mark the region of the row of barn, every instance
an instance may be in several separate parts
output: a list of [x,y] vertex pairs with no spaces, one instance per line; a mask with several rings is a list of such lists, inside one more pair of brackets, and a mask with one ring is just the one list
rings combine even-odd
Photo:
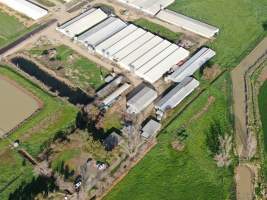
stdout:
[[0,4],[1,3],[22,14],[34,20],[37,20],[43,17],[48,14],[48,11],[44,8],[36,4],[31,1],[25,0],[0,0]]
[[150,83],[154,83],[160,79],[165,74],[176,65],[184,60],[189,56],[190,52],[181,47],[166,40],[154,34],[132,24],[129,24],[114,16],[109,16],[99,8],[97,9],[92,9],[73,19],[59,27],[58,28],[59,31],[98,54],[112,61],[115,61],[122,68],[131,72]]
[[[159,97],[157,91],[150,87],[146,86],[141,89],[133,96],[127,100],[127,112],[133,114],[137,114],[146,109],[149,105],[153,103],[156,110],[157,116],[162,117],[166,111],[175,107],[185,98],[195,90],[199,86],[199,82],[191,76],[216,54],[214,51],[206,47],[202,48],[189,59],[190,52],[183,48],[137,26],[128,23],[113,15],[109,16],[101,8],[93,8],[89,10],[58,27],[57,30],[84,46],[90,51],[117,63],[122,68],[129,71],[152,84],[159,80],[168,72],[166,79],[175,83],[173,87],[165,94]],[[97,96],[102,100],[103,107],[107,108],[118,98],[130,88],[130,84],[124,82],[122,76],[118,76],[103,88],[97,92]]]
[[213,37],[219,33],[219,29],[218,28],[186,16],[170,10],[166,9],[164,9],[176,1],[174,0],[116,0],[119,2],[132,7],[145,13],[154,16],[159,19],[166,22],[194,33],[206,38],[210,38],[209,39]]

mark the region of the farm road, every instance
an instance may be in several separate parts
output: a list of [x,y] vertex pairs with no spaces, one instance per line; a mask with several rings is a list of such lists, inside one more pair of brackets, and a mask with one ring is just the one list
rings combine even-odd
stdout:
[[[255,65],[264,54],[266,54],[267,48],[267,37],[266,37],[233,71],[231,73],[233,88],[233,108],[235,119],[235,133],[236,149],[240,159],[248,159],[250,152],[248,141],[247,120],[247,111],[246,92],[247,92],[245,80],[246,73],[250,68],[250,67]],[[237,196],[237,200],[253,200],[254,191],[253,186],[255,174],[251,168],[244,164],[240,164],[236,169],[235,173]]]

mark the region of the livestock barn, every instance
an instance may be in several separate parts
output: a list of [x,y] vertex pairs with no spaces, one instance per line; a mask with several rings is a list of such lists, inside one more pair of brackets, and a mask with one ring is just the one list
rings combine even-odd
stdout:
[[162,10],[155,16],[158,18],[169,23],[182,28],[189,31],[199,35],[203,37],[211,39],[213,37],[219,33],[219,29],[218,28],[202,22],[191,18],[181,14],[168,10]]
[[89,10],[76,17],[65,23],[56,29],[67,36],[72,38],[80,34],[106,19],[108,16],[105,12],[100,9],[97,9],[93,8]]
[[120,67],[121,67],[129,71],[131,71],[148,82],[153,83],[157,81],[167,72],[179,62],[185,59],[189,56],[189,52],[183,48],[147,31],[132,24],[130,24],[101,43],[95,47],[95,51],[105,57],[118,63]]
[[122,3],[126,4],[148,14],[152,15],[156,15],[159,11],[167,7],[173,3],[174,3],[175,0],[116,0]]
[[48,11],[45,9],[29,1],[25,0],[0,0],[0,4],[1,3],[22,14],[34,20],[37,20],[47,15]]
[[186,62],[181,66],[176,69],[168,78],[169,79],[175,82],[180,82],[186,77],[191,76],[207,62],[217,54],[212,50],[208,48],[204,47],[200,50],[194,55]]
[[108,59],[117,63],[122,68],[129,71],[152,84],[159,80],[165,74],[180,62],[186,59],[190,55],[189,51],[158,36],[150,32],[136,26],[123,21],[117,17],[109,16],[100,9],[93,8],[88,11],[64,24],[58,28],[59,31],[72,38],[90,50]]

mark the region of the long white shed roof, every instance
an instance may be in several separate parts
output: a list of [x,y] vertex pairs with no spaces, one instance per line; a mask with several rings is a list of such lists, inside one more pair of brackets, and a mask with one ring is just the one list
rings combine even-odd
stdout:
[[4,4],[18,12],[19,12],[35,20],[37,20],[40,18],[44,17],[48,12],[46,9],[42,8],[39,6],[29,1],[25,0],[0,0],[0,3]]
[[215,27],[199,21],[183,15],[169,10],[162,10],[155,16],[158,18],[169,23],[182,28],[184,29],[200,35],[207,38],[211,38],[217,34],[218,34],[219,30],[219,29]]
[[159,44],[159,43],[163,41],[163,39],[157,36],[154,36],[152,39],[147,42],[142,46],[134,51],[126,57],[122,59],[119,63],[122,65],[124,65],[124,68],[126,68],[126,66],[130,66],[130,64],[137,60],[142,56],[144,55],[149,51]]
[[145,74],[151,69],[158,64],[162,62],[161,61],[165,59],[179,48],[177,45],[173,44],[171,44],[168,48],[163,51],[162,50],[159,54],[149,61],[144,65],[136,71],[136,74],[140,76],[143,76]]
[[157,97],[157,92],[154,90],[146,86],[145,86],[136,94],[130,99],[127,102],[127,107],[128,105],[127,112],[129,113],[133,113],[137,114],[141,112],[142,111],[154,101]]
[[136,70],[137,70],[141,67],[146,63],[152,59],[167,48],[172,44],[169,41],[165,40],[164,40],[152,49],[137,60],[130,64],[131,68],[132,68]]
[[125,83],[117,89],[111,94],[103,100],[103,104],[107,106],[109,105],[115,100],[124,92],[131,86],[127,83]]
[[155,108],[160,111],[164,112],[169,109],[171,109],[175,107],[181,102],[199,86],[199,81],[191,77],[186,77],[183,81],[176,86],[162,98],[155,104]]
[[162,9],[167,7],[175,1],[176,0],[118,0],[119,2],[126,3],[126,4],[142,11],[146,13],[151,15],[155,15],[157,13]]
[[96,48],[94,47],[104,41],[111,36],[121,30],[127,26],[127,24],[118,18],[114,17],[110,17],[108,18],[97,25],[91,29],[80,35],[77,39],[80,42],[87,46],[92,46],[90,47]]
[[96,47],[96,52],[104,56],[105,56],[105,53],[109,47],[110,47],[124,38],[130,34],[138,28],[136,26],[131,24],[132,25],[129,25],[114,35],[108,39],[104,41],[98,45]]
[[173,81],[176,82],[181,82],[185,77],[193,75],[195,72],[209,60],[215,56],[217,54],[212,50],[208,48],[204,47],[199,51],[186,62],[181,66],[176,69],[168,78]]
[[151,32],[146,32],[145,34],[140,37],[132,43],[127,46],[128,47],[118,52],[114,55],[114,58],[119,61],[121,60],[134,51],[139,48],[154,37],[154,34],[150,33]]
[[143,75],[144,79],[152,83],[156,82],[158,80],[175,65],[179,63],[181,61],[185,59],[189,56],[189,52],[186,50],[182,48],[179,48],[165,59],[158,64],[159,65],[154,66],[151,70],[147,72]]
[[119,41],[108,49],[106,52],[106,53],[111,59],[115,58],[113,56],[122,49],[127,48],[127,46],[133,42],[146,33],[146,31],[140,28],[139,28],[133,32],[126,37]]
[[67,22],[58,28],[58,30],[62,32],[64,34],[70,37],[74,37],[93,27],[94,26],[107,18],[108,16],[106,13],[99,8],[100,9],[91,8],[93,9],[91,9]]

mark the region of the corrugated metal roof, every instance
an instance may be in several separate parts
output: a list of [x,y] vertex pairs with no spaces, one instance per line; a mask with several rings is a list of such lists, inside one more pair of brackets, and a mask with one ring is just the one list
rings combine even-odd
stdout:
[[119,63],[125,67],[123,68],[127,68],[133,62],[137,60],[142,56],[144,55],[156,46],[161,42],[163,41],[163,39],[157,36],[155,36],[145,44],[139,48],[134,51],[130,54],[121,60]]
[[99,8],[100,9],[93,9],[93,11],[90,10],[81,16],[78,16],[69,22],[67,26],[66,25],[62,25],[64,26],[58,28],[58,30],[70,37],[73,37],[80,34],[99,23],[104,20],[109,16]]
[[171,109],[175,107],[185,98],[190,94],[199,86],[199,82],[195,79],[191,77],[187,77],[169,92],[155,104],[155,108],[164,112],[169,109]]
[[42,8],[37,5],[30,2],[31,1],[21,0],[0,0],[0,3],[2,3],[13,9],[18,12],[19,12],[32,19],[37,20],[45,16],[48,12],[47,10]]
[[96,52],[100,54],[105,56],[105,54],[108,48],[109,48],[121,40],[126,37],[138,28],[136,26],[131,24],[132,25],[129,25],[125,28],[120,31],[108,39],[99,44],[96,48]]
[[199,21],[183,15],[169,10],[162,10],[155,16],[158,18],[162,20],[177,26],[195,33],[207,38],[211,38],[219,32],[219,29],[215,27]]
[[186,50],[182,48],[178,48],[178,49],[166,58],[159,63],[159,64],[155,66],[143,75],[144,78],[151,83],[153,83],[157,81],[159,79],[175,65],[177,64],[188,57],[189,56],[189,52]]
[[94,48],[94,47],[102,42],[108,38],[121,30],[127,26],[127,24],[118,18],[114,17],[110,17],[108,18],[97,25],[93,28],[87,31],[78,37],[77,40],[81,42],[86,45],[90,46]]
[[125,48],[127,48],[127,46],[133,42],[146,33],[146,31],[140,28],[139,28],[133,32],[126,37],[119,41],[108,49],[106,52],[107,55],[112,59],[113,59],[113,57],[116,53]]
[[154,90],[146,86],[145,86],[136,94],[130,99],[127,102],[128,109],[126,110],[130,113],[139,113],[143,110],[154,101],[157,97],[157,92]]
[[139,48],[155,36],[152,33],[148,32],[147,32],[135,41],[129,45],[124,49],[118,52],[114,55],[114,58],[119,61],[121,60],[134,51]]
[[117,89],[111,94],[103,100],[103,104],[105,105],[109,105],[124,92],[130,87],[130,85],[126,83],[124,84]]
[[162,9],[167,7],[175,1],[176,0],[117,0],[120,2],[125,3],[135,8],[147,13],[147,14],[154,15]]
[[204,47],[193,56],[186,62],[181,66],[176,69],[169,77],[169,79],[175,82],[179,82],[183,80],[185,77],[193,75],[195,72],[209,60],[215,56],[216,54],[214,51],[208,48]]
[[141,135],[145,138],[147,139],[151,137],[156,135],[156,133],[160,130],[161,126],[162,125],[158,122],[152,119],[142,128],[141,132],[142,131]]

